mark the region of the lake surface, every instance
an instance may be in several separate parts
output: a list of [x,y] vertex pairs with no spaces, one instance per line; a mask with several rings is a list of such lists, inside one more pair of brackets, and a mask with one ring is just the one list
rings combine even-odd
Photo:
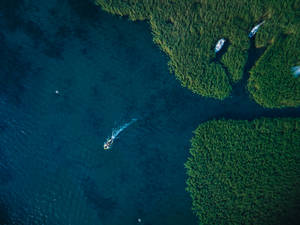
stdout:
[[[191,210],[191,200],[185,189],[185,174],[184,163],[188,157],[189,141],[193,135],[192,131],[201,123],[215,118],[252,119],[264,116],[274,117],[281,116],[300,116],[300,109],[271,110],[262,108],[252,101],[244,89],[244,84],[237,86],[232,97],[222,101],[200,97],[181,87],[175,76],[169,73],[167,66],[168,58],[153,42],[149,25],[145,22],[133,22],[103,12],[97,7],[85,0],[1,0],[0,5],[0,188],[0,224],[91,225],[119,225],[136,224],[153,225],[198,224]],[[103,151],[103,143],[113,129],[133,119],[139,119],[123,132],[115,142],[112,151]],[[138,217],[142,222],[138,224]]]

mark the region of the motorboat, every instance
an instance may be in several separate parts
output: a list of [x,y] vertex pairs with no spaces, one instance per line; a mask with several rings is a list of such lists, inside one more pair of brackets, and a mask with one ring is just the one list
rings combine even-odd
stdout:
[[105,142],[103,146],[105,150],[107,150],[111,148],[114,141],[118,136],[120,133],[137,120],[136,118],[133,118],[130,122],[126,123],[117,129],[113,129],[111,137],[108,138],[106,142]]
[[252,29],[249,34],[249,38],[251,38],[255,35],[262,24],[264,24],[265,21],[264,21],[260,23],[253,28]]
[[216,53],[219,52],[222,48],[225,42],[225,39],[223,38],[221,39],[217,42],[217,43],[215,47],[215,51]]
[[110,149],[113,143],[114,139],[113,135],[112,137],[107,140],[104,144],[104,149],[106,150]]

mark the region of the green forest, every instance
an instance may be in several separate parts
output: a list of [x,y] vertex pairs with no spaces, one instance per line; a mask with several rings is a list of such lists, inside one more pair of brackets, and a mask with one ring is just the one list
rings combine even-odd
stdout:
[[[268,48],[257,64],[250,72],[250,81],[248,89],[254,100],[266,107],[300,106],[299,79],[292,76],[291,67],[300,64],[300,49],[298,40],[300,36],[300,0],[283,1],[279,0],[224,0],[220,1],[206,0],[163,0],[94,0],[99,5],[105,10],[111,13],[123,16],[128,16],[132,20],[148,20],[151,26],[154,41],[170,57],[169,66],[170,70],[174,73],[182,85],[200,95],[220,99],[224,99],[230,95],[233,85],[242,79],[250,45],[250,41],[248,35],[252,27],[262,21],[266,21],[256,35],[256,46]],[[220,59],[216,60],[214,49],[216,42],[221,38],[225,38],[228,46]],[[284,60],[280,60],[283,56]]]
[[190,157],[185,165],[187,169],[188,178],[187,183],[187,190],[193,199],[193,208],[199,219],[201,225],[222,224],[268,225],[285,224],[298,224],[300,192],[299,186],[300,182],[300,123],[299,119],[269,119],[263,118],[252,121],[214,120],[202,124],[194,131],[195,135],[191,141]]
[[[288,35],[283,35],[277,36],[272,48],[269,48],[265,53],[258,61],[251,71],[251,75],[248,84],[248,89],[255,100],[257,102],[265,107],[272,108],[276,107],[277,108],[289,106],[290,107],[300,105],[300,80],[291,75],[291,68],[295,65],[300,65],[299,56],[300,58],[300,35],[296,36],[296,34],[292,34]],[[287,66],[279,66],[282,64]]]

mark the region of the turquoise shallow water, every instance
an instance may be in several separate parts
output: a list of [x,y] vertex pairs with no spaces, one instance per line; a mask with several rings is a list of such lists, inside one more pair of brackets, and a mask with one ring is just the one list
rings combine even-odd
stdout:
[[[51,0],[44,2],[33,0],[5,0],[0,2],[0,177],[0,224],[33,224],[110,225],[139,224],[152,225],[197,224],[194,216],[191,211],[191,201],[185,190],[185,170],[183,165],[188,155],[189,140],[198,124],[214,118],[252,119],[262,116],[300,116],[300,109],[271,110],[263,109],[248,98],[243,86],[237,87],[232,97],[222,102],[197,96],[182,87],[168,71],[167,64],[168,59],[152,42],[151,32],[146,22],[130,22],[126,19],[108,15],[86,0]],[[139,119],[122,133],[114,144],[112,151],[103,151],[103,143],[111,133],[112,129],[127,122],[134,117]],[[137,218],[141,218],[142,222],[138,223]],[[59,94],[55,94],[55,90],[59,90]]]

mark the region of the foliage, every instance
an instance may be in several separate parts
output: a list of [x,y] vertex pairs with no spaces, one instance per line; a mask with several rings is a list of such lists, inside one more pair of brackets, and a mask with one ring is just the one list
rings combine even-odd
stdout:
[[300,106],[300,79],[293,76],[291,69],[294,66],[298,63],[300,66],[300,35],[290,34],[291,35],[282,35],[276,38],[272,48],[269,48],[259,60],[252,70],[248,84],[248,89],[252,95],[256,102],[266,107],[272,108],[276,107],[278,108],[284,106]]
[[[232,89],[232,85],[240,80],[243,75],[243,71],[247,58],[247,51],[249,47],[249,42],[248,33],[254,25],[263,20],[267,21],[257,34],[257,43],[260,47],[269,45],[269,48],[273,48],[272,40],[280,34],[299,33],[300,17],[299,12],[300,0],[280,1],[282,0],[223,0],[219,1],[207,0],[163,0],[93,0],[105,10],[111,13],[123,16],[128,16],[132,20],[149,20],[151,25],[154,40],[170,58],[169,66],[183,86],[187,87],[200,95],[222,99],[228,96]],[[228,46],[227,50],[220,60],[216,60],[214,49],[216,42],[222,37],[226,38]],[[287,65],[282,63],[278,65],[281,71],[285,71]],[[297,105],[293,99],[285,99],[291,105]],[[266,97],[257,102],[267,106],[263,101],[269,101]],[[290,95],[285,95],[278,98],[290,97]],[[285,106],[285,102],[281,101],[282,105]],[[289,49],[291,46],[285,46]],[[254,95],[257,93],[250,92]]]
[[191,195],[193,202],[193,209],[200,221],[200,225],[211,224],[235,224],[254,225],[298,224],[300,192],[299,186],[300,182],[300,120],[287,118],[281,119],[266,119],[262,118],[254,121],[214,120],[200,125],[195,131],[195,137],[191,140],[192,146],[190,150],[191,155],[185,165],[187,169],[187,190]]

